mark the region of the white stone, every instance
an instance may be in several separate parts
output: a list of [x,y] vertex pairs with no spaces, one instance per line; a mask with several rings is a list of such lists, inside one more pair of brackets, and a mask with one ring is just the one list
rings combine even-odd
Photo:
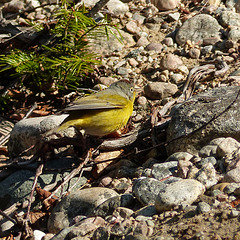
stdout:
[[186,75],[190,74],[189,73],[188,67],[186,65],[182,65],[178,67],[177,70]]
[[111,12],[115,15],[117,16],[124,15],[127,11],[128,13],[129,9],[128,5],[124,3],[119,0],[110,0],[107,4],[107,6],[110,12]]
[[86,8],[87,7],[92,7],[100,0],[83,0],[83,2]]
[[195,179],[202,183],[207,189],[218,183],[218,179],[219,180],[216,174],[216,171],[212,163],[207,163],[202,166],[202,167],[197,173]]
[[28,152],[30,154],[34,154],[41,146],[41,138],[40,134],[46,133],[48,131],[52,130],[61,124],[61,122],[69,115],[67,114],[63,114],[61,115],[56,115],[40,117],[24,119],[18,122],[14,127],[10,135],[10,137],[8,145],[8,149],[11,156],[17,156],[24,151],[34,145],[37,147]]
[[172,74],[171,75],[171,79],[173,83],[178,83],[183,81],[184,77],[182,74],[178,73],[174,73]]
[[231,182],[240,183],[240,168],[236,168],[234,169],[233,169],[227,172],[225,176],[224,175],[224,180],[222,181],[227,182],[233,183]]
[[173,9],[177,7],[180,1],[178,0],[151,0],[151,3],[161,11],[165,10],[169,10]]
[[32,239],[37,240],[41,240],[46,234],[43,232],[39,230],[34,230],[33,235],[34,233],[34,238]]
[[155,206],[158,212],[161,212],[170,210],[175,207],[181,205],[191,205],[198,197],[204,193],[205,189],[204,185],[198,181],[193,179],[185,179],[175,182],[174,182],[166,186],[166,188],[159,192],[155,202]]
[[231,153],[239,148],[240,148],[240,143],[236,140],[234,138],[228,137],[229,138],[225,138],[218,146],[216,150],[216,153],[217,157],[221,158]]

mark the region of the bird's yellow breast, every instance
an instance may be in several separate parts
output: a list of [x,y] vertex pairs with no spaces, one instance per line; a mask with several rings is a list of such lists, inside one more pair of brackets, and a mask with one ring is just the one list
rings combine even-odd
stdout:
[[121,128],[126,125],[132,113],[133,109],[133,102],[129,101],[123,108],[106,109],[94,110],[96,109],[90,110],[85,110],[75,111],[71,113],[59,128],[58,131],[66,129],[70,126],[74,126],[80,129],[84,129],[87,134],[95,136],[102,136],[107,135]]

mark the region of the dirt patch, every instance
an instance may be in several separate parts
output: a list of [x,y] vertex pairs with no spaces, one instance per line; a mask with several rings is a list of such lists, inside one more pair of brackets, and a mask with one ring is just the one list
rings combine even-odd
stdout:
[[166,213],[161,214],[156,221],[156,225],[154,231],[154,235],[152,239],[158,239],[157,237],[162,237],[160,239],[182,239],[186,240],[191,239],[204,239],[219,240],[223,239],[226,240],[230,239],[239,240],[240,238],[240,216],[233,216],[232,210],[230,205],[226,202],[222,202],[217,205],[214,197],[210,197],[203,195],[198,202],[203,201],[213,206],[211,211],[204,213],[200,213],[193,207],[191,211],[191,209],[179,211],[173,211]]

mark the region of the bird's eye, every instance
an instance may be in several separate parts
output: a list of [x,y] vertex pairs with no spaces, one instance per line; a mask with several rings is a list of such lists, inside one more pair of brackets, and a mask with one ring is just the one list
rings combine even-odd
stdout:
[[130,92],[133,93],[134,92],[134,88],[130,88]]

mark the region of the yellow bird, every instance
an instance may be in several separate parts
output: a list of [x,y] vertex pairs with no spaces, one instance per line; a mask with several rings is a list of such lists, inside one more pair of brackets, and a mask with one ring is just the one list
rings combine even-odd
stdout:
[[57,132],[64,130],[71,126],[81,129],[85,130],[85,134],[101,137],[112,133],[126,125],[131,115],[133,110],[133,106],[135,98],[135,92],[133,84],[126,80],[121,80],[110,85],[110,87],[104,90],[99,92],[79,99],[73,103],[73,105],[63,110],[69,114],[69,115],[58,128]]

